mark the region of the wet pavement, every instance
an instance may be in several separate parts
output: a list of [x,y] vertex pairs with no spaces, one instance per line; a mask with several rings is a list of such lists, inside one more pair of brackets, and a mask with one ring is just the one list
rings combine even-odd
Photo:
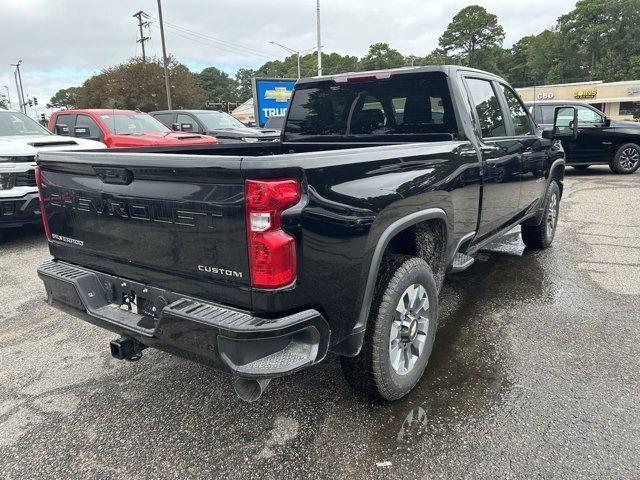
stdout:
[[108,343],[114,335],[47,307],[34,268],[49,255],[38,228],[11,232],[0,244],[0,422],[0,478],[324,478],[640,478],[640,174],[616,177],[603,168],[592,168],[582,174],[568,170],[558,233],[552,248],[542,252],[526,252],[516,230],[479,255],[474,267],[447,280],[441,298],[440,324],[436,344],[424,378],[413,393],[392,405],[356,396],[341,376],[338,359],[332,355],[318,367],[272,382],[261,401],[249,405],[235,398],[229,377],[165,353],[147,350],[139,363],[118,362],[109,356]]

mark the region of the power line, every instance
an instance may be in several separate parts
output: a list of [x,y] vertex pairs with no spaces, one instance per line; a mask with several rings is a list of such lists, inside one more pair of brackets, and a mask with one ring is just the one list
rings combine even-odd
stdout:
[[[234,53],[245,55],[250,54],[257,57],[272,59],[273,55],[259,50],[230,42],[214,37],[200,33],[190,29],[165,21],[164,22],[165,26],[178,31],[184,34],[219,44],[219,48],[230,50]],[[148,18],[157,21],[155,17],[147,14],[143,14]]]
[[170,29],[166,32],[194,42],[207,46],[214,47],[220,50],[225,52],[252,58],[259,58],[268,60],[272,60],[274,58],[272,56],[260,55],[242,51],[221,45],[205,39],[192,36],[183,32]]

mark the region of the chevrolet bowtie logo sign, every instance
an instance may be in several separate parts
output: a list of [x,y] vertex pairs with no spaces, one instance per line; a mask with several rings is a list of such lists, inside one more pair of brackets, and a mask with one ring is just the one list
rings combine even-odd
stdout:
[[273,89],[265,91],[265,100],[273,100],[277,102],[288,102],[292,95],[292,91],[288,90],[284,87],[276,87]]

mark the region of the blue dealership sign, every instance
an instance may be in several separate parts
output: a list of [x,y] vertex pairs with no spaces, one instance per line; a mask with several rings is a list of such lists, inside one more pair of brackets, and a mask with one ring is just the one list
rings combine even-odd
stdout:
[[269,118],[275,116],[282,116],[286,114],[296,80],[292,79],[253,78],[253,87],[255,119],[258,126],[263,127]]

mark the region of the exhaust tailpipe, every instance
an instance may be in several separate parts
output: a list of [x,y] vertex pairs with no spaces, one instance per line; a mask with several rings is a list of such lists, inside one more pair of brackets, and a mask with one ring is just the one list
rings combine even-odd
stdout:
[[235,392],[240,399],[246,402],[253,402],[258,400],[262,395],[271,380],[270,378],[260,379],[256,379],[240,378],[242,377],[235,379],[234,386]]

